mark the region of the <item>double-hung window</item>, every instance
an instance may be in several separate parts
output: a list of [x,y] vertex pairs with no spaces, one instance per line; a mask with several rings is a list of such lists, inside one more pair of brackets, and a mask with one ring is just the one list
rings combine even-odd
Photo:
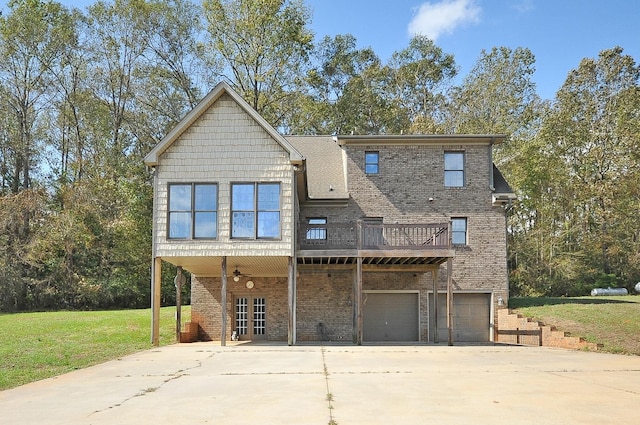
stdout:
[[233,183],[231,187],[232,219],[231,234],[232,238],[258,239],[262,238],[269,239],[279,238],[281,226],[280,202],[280,183]]
[[452,244],[457,245],[467,245],[467,218],[451,218]]
[[464,152],[444,152],[444,185],[447,187],[463,187],[465,182],[464,157]]
[[379,174],[379,152],[375,151],[366,151],[365,154],[365,174]]
[[169,184],[168,215],[168,239],[217,239],[217,184],[211,183],[182,183],[180,184]]

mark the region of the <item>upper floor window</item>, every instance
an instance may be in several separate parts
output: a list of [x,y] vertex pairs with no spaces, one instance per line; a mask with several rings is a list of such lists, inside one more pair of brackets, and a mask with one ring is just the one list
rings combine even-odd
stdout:
[[231,216],[232,220],[231,233],[231,238],[247,238],[251,239],[262,238],[280,238],[280,183],[236,183],[231,185]]
[[[326,226],[327,222],[327,218],[325,217],[323,218],[309,218],[308,221],[309,227],[307,228],[306,237],[307,240],[327,240],[327,230]],[[315,224],[319,227],[314,227]]]
[[169,184],[168,232],[168,238],[173,239],[215,239],[217,235],[217,184],[205,183],[189,183],[187,184]]
[[375,151],[366,151],[365,154],[365,174],[379,174],[379,152]]
[[444,157],[444,184],[448,187],[463,187],[465,178],[464,173],[464,152],[445,152]]
[[452,244],[457,245],[467,245],[467,218],[452,218],[451,220],[452,240]]

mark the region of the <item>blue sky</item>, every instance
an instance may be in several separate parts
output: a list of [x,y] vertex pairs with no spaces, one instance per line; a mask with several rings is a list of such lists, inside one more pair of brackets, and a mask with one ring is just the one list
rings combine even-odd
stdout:
[[[536,72],[534,76],[539,96],[551,100],[564,81],[569,71],[577,67],[582,58],[596,57],[600,51],[617,46],[623,47],[625,53],[634,57],[640,63],[640,31],[636,27],[640,14],[640,1],[634,0],[401,0],[304,0],[313,12],[312,28],[318,40],[324,36],[351,33],[356,37],[361,48],[370,46],[383,60],[387,60],[393,52],[406,47],[412,34],[417,33],[428,35],[446,52],[454,55],[462,76],[466,75],[479,57],[481,50],[499,46],[530,48],[536,58]],[[87,0],[61,0],[63,4],[83,8],[95,1]],[[2,0],[0,4],[6,5],[6,0]]]
[[584,57],[595,57],[604,49],[621,46],[626,54],[633,56],[636,62],[640,62],[640,0],[498,0],[374,0],[360,1],[338,0],[305,0],[314,12],[313,28],[317,35],[351,33],[357,38],[361,47],[371,46],[384,61],[395,51],[407,46],[411,34],[417,32],[431,37],[444,52],[453,54],[463,77],[473,67],[482,50],[500,46],[529,48],[536,57],[536,71],[534,76],[539,96],[550,100],[564,82],[569,71],[577,67]]

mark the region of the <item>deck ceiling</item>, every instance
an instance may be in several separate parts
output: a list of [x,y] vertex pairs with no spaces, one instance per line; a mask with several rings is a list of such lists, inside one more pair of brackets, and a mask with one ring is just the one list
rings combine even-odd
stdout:
[[[288,257],[233,257],[229,256],[227,259],[227,276],[232,278],[232,274],[236,268],[245,276],[242,278],[259,277],[288,277]],[[195,256],[193,257],[162,257],[162,260],[177,266],[179,266],[193,274],[204,277],[221,277],[221,271],[222,257],[207,257]]]

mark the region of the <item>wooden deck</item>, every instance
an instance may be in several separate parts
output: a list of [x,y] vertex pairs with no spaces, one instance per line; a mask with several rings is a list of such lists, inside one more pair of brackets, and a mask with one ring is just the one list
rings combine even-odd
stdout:
[[325,224],[301,224],[299,228],[298,248],[297,252],[298,264],[319,265],[346,265],[355,264],[358,257],[363,258],[363,265],[427,265],[440,264],[454,256],[450,239],[450,223],[414,224],[370,224],[359,221],[347,223]]

